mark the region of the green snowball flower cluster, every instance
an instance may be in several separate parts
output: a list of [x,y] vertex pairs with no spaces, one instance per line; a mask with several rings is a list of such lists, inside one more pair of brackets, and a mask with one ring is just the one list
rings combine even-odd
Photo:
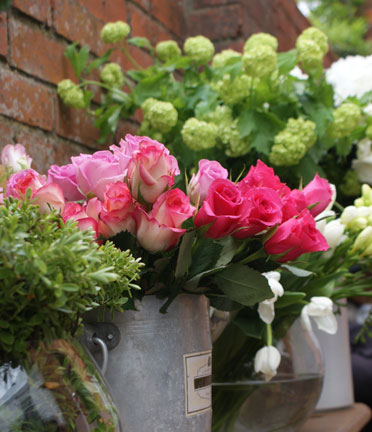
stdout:
[[120,88],[123,86],[124,82],[124,78],[121,67],[116,63],[107,63],[102,70],[100,75],[102,82],[106,84],[108,86],[114,88]]
[[160,101],[152,98],[148,98],[142,105],[142,107],[144,114],[144,120],[149,122],[150,126],[156,130],[161,133],[166,133],[170,131],[176,124],[178,119],[178,113],[172,103],[168,102]]
[[315,143],[317,138],[316,133],[316,126],[314,122],[300,118],[296,119],[289,119],[285,128],[275,136],[274,143],[269,156],[269,159],[271,163],[277,166],[292,166],[298,164],[300,160],[304,157],[308,149]]
[[171,40],[166,40],[168,41],[163,41],[158,43],[155,48],[155,51],[158,58],[163,62],[165,62],[179,58],[181,55],[181,51],[178,45],[175,41]]
[[277,38],[267,33],[256,33],[249,37],[249,38],[245,43],[244,48],[244,52],[245,52],[251,49],[252,47],[260,45],[265,45],[269,46],[275,51],[277,51],[278,47],[278,42]]
[[339,138],[343,138],[347,136],[355,130],[359,124],[361,120],[362,116],[362,112],[359,106],[349,102],[345,102],[333,111],[333,122],[331,126],[331,132],[334,137]]
[[240,102],[249,96],[252,85],[253,78],[249,76],[245,75],[239,75],[234,78],[227,74],[226,73],[221,80],[217,82],[216,87],[220,98],[227,104],[235,104]]
[[267,45],[254,45],[245,52],[243,56],[243,65],[246,73],[253,77],[267,77],[277,69],[277,54],[271,46]]
[[213,43],[207,38],[203,36],[196,36],[187,38],[184,44],[183,48],[186,55],[194,62],[198,65],[204,65],[208,63],[212,58],[215,51]]
[[[339,187],[340,191],[346,196],[349,196],[354,197],[360,194],[361,186],[361,184],[359,180],[357,172],[353,170],[348,170],[350,171],[347,171],[343,180],[343,181]],[[357,202],[355,205],[357,206]],[[367,204],[362,204],[365,205]]]
[[126,37],[127,37],[130,32],[130,27],[126,22],[121,21],[114,22],[108,23],[102,28],[101,33],[101,39],[106,43],[117,43],[122,41]]
[[217,69],[220,68],[225,67],[228,61],[233,58],[241,58],[242,56],[240,53],[234,50],[230,49],[226,49],[219,53],[214,56],[212,62],[212,67]]
[[60,97],[65,104],[70,107],[80,109],[85,107],[84,93],[80,87],[79,87],[69,79],[65,79],[60,82],[57,87],[57,92]]
[[217,142],[218,132],[218,126],[213,123],[208,123],[204,121],[197,119],[193,117],[188,119],[183,126],[181,134],[184,142],[191,150],[196,151],[204,150],[215,146]]
[[317,72],[322,69],[322,65],[323,59],[328,50],[328,40],[326,35],[320,30],[314,27],[310,27],[303,32],[297,39],[296,46],[298,53],[298,59],[302,64],[303,69],[308,73],[313,74]]

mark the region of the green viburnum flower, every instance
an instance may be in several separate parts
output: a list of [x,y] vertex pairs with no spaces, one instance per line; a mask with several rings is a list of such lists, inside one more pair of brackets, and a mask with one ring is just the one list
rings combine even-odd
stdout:
[[302,66],[305,71],[311,74],[315,73],[321,69],[324,55],[321,49],[318,44],[314,41],[310,39],[302,39],[298,38],[297,41],[298,60],[302,63]]
[[126,22],[121,21],[114,22],[108,23],[102,28],[101,33],[101,39],[106,43],[117,43],[122,41],[126,37],[127,37],[130,32],[130,27]]
[[153,105],[154,104],[158,102],[158,100],[153,98],[148,98],[142,103],[141,107],[143,111],[145,117],[146,117],[150,109]]
[[270,46],[266,45],[257,45],[252,47],[244,53],[243,58],[243,65],[246,73],[251,76],[256,77],[266,77],[276,70],[277,66],[277,54]]
[[213,43],[207,38],[203,36],[196,36],[187,38],[184,44],[183,48],[186,55],[193,61],[198,65],[204,65],[208,63],[212,58],[215,51]]
[[221,99],[227,104],[235,104],[240,102],[249,96],[253,78],[249,76],[245,75],[236,76],[233,80],[230,75],[226,74],[219,82],[217,82],[216,88]]
[[181,51],[178,45],[175,41],[171,40],[166,40],[168,41],[163,41],[158,43],[155,48],[156,54],[161,61],[166,62],[170,60],[176,59],[180,57],[181,55]]
[[333,111],[333,116],[334,120],[331,126],[331,132],[334,137],[338,138],[342,138],[347,136],[353,132],[356,129],[360,122],[362,117],[362,112],[359,106],[349,102],[345,102]]
[[361,184],[359,180],[357,172],[353,170],[348,170],[350,171],[347,171],[343,180],[343,181],[339,187],[340,191],[346,196],[354,196],[354,197],[359,195],[361,190]]
[[319,47],[323,54],[324,55],[327,53],[329,48],[328,43],[328,38],[326,34],[322,31],[315,27],[310,27],[306,29],[305,29],[299,37],[298,36],[297,42],[306,39],[314,41]]
[[372,125],[369,125],[366,130],[366,137],[370,140],[372,140]]
[[299,162],[305,155],[308,149],[315,143],[317,138],[315,130],[317,126],[311,121],[300,118],[298,119],[289,119],[285,128],[275,136],[274,143],[269,156],[269,159],[272,164],[279,166],[290,166],[297,165]]
[[216,125],[223,124],[229,124],[233,122],[233,117],[231,108],[225,105],[220,105],[216,107],[216,108],[213,112],[209,112],[205,117],[205,119],[209,122],[215,123]]
[[103,83],[104,83],[110,87],[116,88],[120,88],[123,86],[124,82],[124,78],[121,67],[118,64],[114,63],[109,63],[104,66],[104,67],[101,72],[101,76],[100,76]]
[[185,123],[182,130],[182,137],[184,142],[191,150],[198,151],[214,147],[216,145],[218,134],[218,127],[214,124],[199,120],[195,118],[189,118]]
[[84,94],[81,88],[80,88],[70,80],[67,79],[62,81],[58,84],[57,91],[58,94],[66,105],[70,107],[79,109],[84,108],[86,104],[84,98]]
[[169,102],[159,101],[151,104],[151,105],[146,112],[145,117],[150,123],[153,128],[162,133],[168,132],[176,125],[178,118],[178,113],[174,106]]
[[212,62],[212,67],[216,68],[220,68],[225,67],[228,61],[232,58],[241,58],[242,56],[240,53],[234,50],[230,49],[226,49],[219,53],[214,56]]
[[277,51],[278,47],[278,42],[277,38],[267,33],[256,33],[249,37],[249,38],[245,43],[244,48],[244,52],[248,51],[249,50],[253,47],[259,45],[265,45],[269,46],[275,51]]
[[251,144],[251,140],[250,137],[241,138],[239,131],[237,127],[237,119],[229,125],[219,125],[219,134],[221,139],[226,146],[225,152],[227,156],[232,157],[238,157],[243,156],[249,153]]

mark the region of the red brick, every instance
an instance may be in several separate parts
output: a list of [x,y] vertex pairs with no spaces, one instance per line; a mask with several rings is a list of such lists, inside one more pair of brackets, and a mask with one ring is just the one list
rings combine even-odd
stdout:
[[7,56],[8,52],[7,30],[7,18],[5,13],[1,13],[0,16],[0,55],[5,56]]
[[292,27],[296,28],[299,34],[303,30],[311,25],[309,21],[304,16],[297,7],[296,3],[292,0],[276,0],[278,8],[282,8],[288,17]]
[[24,78],[23,78],[8,70],[0,68],[0,88],[2,89],[0,95],[0,112],[6,116],[16,119],[24,123],[42,128],[42,129],[51,130],[53,126],[53,107],[52,96],[48,89],[41,85],[36,84]]
[[[150,54],[139,48],[134,46],[127,46],[127,50],[132,57],[142,68],[146,68],[153,65],[153,59]],[[120,51],[115,51],[111,57],[111,61],[116,62],[122,67],[124,71],[138,68]]]
[[152,5],[151,14],[155,17],[169,29],[174,33],[182,38],[185,38],[187,27],[186,29],[185,12],[183,6],[183,2],[180,0],[152,0]]
[[56,131],[59,136],[75,141],[84,145],[95,149],[98,148],[102,148],[102,145],[98,144],[97,141],[99,137],[99,131],[93,126],[93,122],[83,110],[74,109],[64,106],[62,102],[58,99],[55,104],[56,108]]
[[[193,7],[194,9],[198,9],[206,7],[212,7],[222,5],[232,4],[236,4],[239,3],[239,0],[194,0],[193,3]],[[254,2],[257,3],[257,2],[258,1]]]
[[202,10],[190,14],[188,23],[189,29],[189,33],[193,35],[197,35],[201,34],[213,40],[224,38],[233,38],[238,36],[241,29],[241,13],[239,4],[218,8]]
[[14,143],[14,128],[9,124],[9,120],[1,116],[0,117],[0,150],[6,145],[10,143]]
[[113,143],[117,145],[118,145],[121,139],[125,137],[126,134],[129,134],[136,135],[138,130],[139,125],[137,123],[129,121],[120,121],[117,130],[113,139]]
[[228,49],[232,49],[238,52],[243,52],[243,48],[244,46],[245,40],[237,39],[238,40],[230,41],[222,41],[215,44],[216,53],[220,52],[223,50]]
[[102,25],[85,7],[72,0],[52,0],[54,9],[54,26],[57,32],[71,41],[76,41],[83,45],[88,45],[93,52],[97,52],[98,48],[99,31]]
[[50,0],[13,0],[12,5],[23,12],[32,17],[42,22],[46,22],[49,25],[51,25],[52,18],[51,13],[51,7]]
[[297,37],[299,33],[297,29],[293,24],[291,20],[283,9],[278,8],[275,14],[276,28],[279,45],[279,51],[286,51],[294,48],[295,46]]
[[125,0],[77,0],[83,6],[92,14],[101,21],[106,22],[122,20],[120,21],[126,21],[126,11]]
[[151,0],[133,0],[133,2],[137,4],[143,8],[144,9],[148,11],[152,10],[151,9]]
[[166,30],[163,26],[159,24],[155,21],[148,15],[144,13],[137,7],[133,5],[129,5],[129,11],[131,19],[132,36],[137,36],[144,37],[148,38],[153,45],[160,41],[165,40],[173,39],[171,33]]
[[[64,56],[65,46],[52,39],[48,38],[46,34],[37,28],[28,26],[12,18],[9,25],[11,50],[11,62],[14,66],[42,79],[53,83],[57,83],[65,78],[74,78],[74,73],[71,65],[67,58]],[[30,49],[30,41],[32,41],[32,49]]]

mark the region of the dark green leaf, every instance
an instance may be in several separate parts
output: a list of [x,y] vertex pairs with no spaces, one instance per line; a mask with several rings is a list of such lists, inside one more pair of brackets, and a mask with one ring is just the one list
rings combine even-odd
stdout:
[[229,311],[238,310],[241,308],[241,304],[235,302],[230,299],[225,297],[226,296],[221,296],[213,295],[208,295],[208,296],[210,303],[210,305],[216,309],[223,311]]
[[113,50],[111,49],[109,49],[100,57],[92,61],[87,68],[87,74],[88,74],[93,70],[97,68],[103,64],[104,63],[108,61],[110,56],[111,56]]
[[4,331],[0,331],[0,341],[5,344],[8,345],[9,345],[13,344],[15,339],[13,334]]
[[189,268],[192,261],[192,247],[193,243],[196,233],[195,231],[191,231],[185,233],[182,238],[180,246],[179,251],[175,273],[175,277],[178,278],[184,276],[187,272]]
[[221,253],[223,249],[223,245],[212,239],[204,238],[202,242],[199,246],[195,252],[192,257],[192,263],[190,267],[189,274],[189,279],[191,279],[195,276],[207,270],[213,269],[220,257]]
[[228,297],[234,301],[246,306],[250,306],[262,301],[273,297],[273,294],[268,284],[267,279],[258,272],[246,266],[239,264],[232,264],[213,277],[214,281],[217,285],[226,295]]
[[279,309],[293,304],[297,304],[306,297],[306,294],[302,292],[291,292],[285,291],[282,297],[279,297],[277,301],[275,303],[275,309]]
[[87,46],[83,46],[80,50],[78,50],[76,41],[75,43],[68,46],[65,51],[65,55],[70,61],[73,67],[76,77],[79,78],[87,64],[89,57],[89,49]]
[[241,138],[242,138],[249,136],[253,131],[255,131],[257,127],[255,121],[255,111],[251,110],[247,110],[241,112],[238,118],[238,125],[237,123],[238,128]]
[[245,335],[258,339],[262,339],[262,336],[265,330],[265,323],[259,319],[258,315],[251,317],[247,317],[238,315],[236,318],[232,320],[234,324],[238,327],[243,331]]
[[8,10],[11,6],[12,0],[1,0],[0,3],[0,12],[2,12]]

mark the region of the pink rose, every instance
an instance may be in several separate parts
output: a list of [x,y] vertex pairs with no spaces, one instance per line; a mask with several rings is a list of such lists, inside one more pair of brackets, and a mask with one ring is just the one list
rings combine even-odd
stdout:
[[136,236],[139,243],[142,247],[150,252],[164,251],[176,246],[179,239],[185,232],[185,229],[170,227],[161,224],[154,218],[147,214],[143,208],[137,207],[134,213],[134,218],[136,222]]
[[284,196],[290,193],[290,188],[286,186],[286,184],[281,182],[278,176],[275,175],[273,169],[269,167],[260,160],[258,160],[256,166],[251,166],[249,171],[246,177],[239,182],[239,186],[243,193],[248,190],[252,187],[265,187],[273,189],[278,192],[280,196]]
[[127,230],[133,233],[135,226],[132,214],[134,210],[134,204],[127,184],[122,182],[118,182],[114,183],[111,183],[106,186],[106,190],[104,196],[104,201],[101,215],[101,219],[111,231],[111,237],[119,232]]
[[103,201],[105,189],[107,184],[124,180],[124,173],[116,157],[109,151],[98,151],[92,155],[82,154],[79,156],[70,158],[76,170],[76,179],[79,190],[87,197],[89,193],[95,195]]
[[329,204],[332,200],[333,193],[329,183],[326,179],[321,178],[317,173],[314,178],[311,182],[307,184],[303,191],[307,205],[307,207],[312,205],[318,203],[317,205],[311,208],[310,212],[314,217],[321,213],[322,211],[326,209]]
[[278,255],[285,254],[277,260],[280,262],[284,262],[295,259],[304,253],[322,251],[330,249],[325,238],[316,228],[315,221],[309,210],[304,209],[298,217],[287,220],[279,226],[273,235],[264,245],[266,252],[270,255]]
[[175,175],[179,175],[179,170],[177,162],[173,156],[169,155],[169,151],[161,144],[148,138],[143,138],[139,143],[139,149],[131,160],[128,169],[128,176],[130,188],[133,197],[139,201],[141,197],[147,203],[154,203],[160,194],[173,185]]
[[76,221],[87,217],[84,207],[77,203],[73,202],[66,202],[64,210],[62,214],[62,218],[64,222],[69,219],[72,219]]
[[26,152],[24,147],[20,144],[13,145],[9,144],[3,148],[1,155],[1,164],[5,166],[10,168],[14,173],[31,168],[32,159]]
[[199,195],[200,199],[199,203],[202,204],[207,196],[209,188],[212,182],[216,179],[227,179],[228,175],[228,171],[222,167],[220,163],[216,161],[210,161],[206,159],[199,160],[199,170],[197,174],[193,174],[192,178],[191,178],[187,189],[187,193],[193,203],[197,202]]
[[83,231],[87,231],[88,230],[93,231],[94,237],[96,240],[99,236],[98,223],[94,219],[87,217],[88,218],[84,218],[77,220],[77,222],[79,229]]
[[75,201],[84,199],[84,197],[78,189],[77,186],[76,174],[74,165],[70,164],[62,166],[52,165],[48,171],[48,181],[56,184],[60,186],[64,193],[65,199],[71,201]]
[[45,184],[45,176],[42,176],[32,169],[26,169],[28,170],[21,171],[11,175],[8,181],[6,191],[6,197],[12,196],[16,198],[20,198],[24,196],[28,188],[32,190],[32,195]]
[[275,226],[282,222],[282,208],[283,204],[278,192],[272,189],[264,187],[257,188],[253,187],[244,194],[244,201],[241,212],[243,216],[242,220],[238,224],[237,228],[248,227],[234,232],[232,236],[239,238],[246,238],[254,235],[262,231]]
[[207,197],[202,206],[196,215],[194,223],[196,227],[212,224],[206,233],[206,236],[212,238],[220,238],[225,237],[233,232],[236,228],[242,217],[241,211],[244,199],[238,187],[233,183],[226,179],[216,179],[211,185]]
[[130,161],[135,154],[139,149],[139,143],[137,139],[131,135],[127,134],[125,140],[121,139],[119,143],[119,147],[115,145],[110,146],[110,149],[114,154],[117,159],[125,176],[127,174],[128,166]]
[[[90,209],[90,214],[97,216],[97,220],[91,217],[88,217],[86,210],[83,206],[77,203],[73,202],[68,202],[65,206],[62,216],[65,223],[67,219],[71,219],[77,222],[78,226],[81,230],[92,230],[96,239],[99,235],[99,223],[98,214],[96,211],[92,212],[92,203]],[[95,197],[94,200],[99,201]]]
[[53,183],[48,183],[40,188],[34,193],[33,197],[35,200],[35,204],[37,204],[40,208],[41,213],[49,213],[52,208],[62,213],[64,209],[65,204],[65,200],[62,189],[57,185]]
[[194,214],[195,208],[190,203],[190,199],[181,190],[176,188],[177,189],[172,189],[165,192],[158,197],[153,206],[151,216],[157,220],[159,224],[175,228],[181,228],[182,224]]

